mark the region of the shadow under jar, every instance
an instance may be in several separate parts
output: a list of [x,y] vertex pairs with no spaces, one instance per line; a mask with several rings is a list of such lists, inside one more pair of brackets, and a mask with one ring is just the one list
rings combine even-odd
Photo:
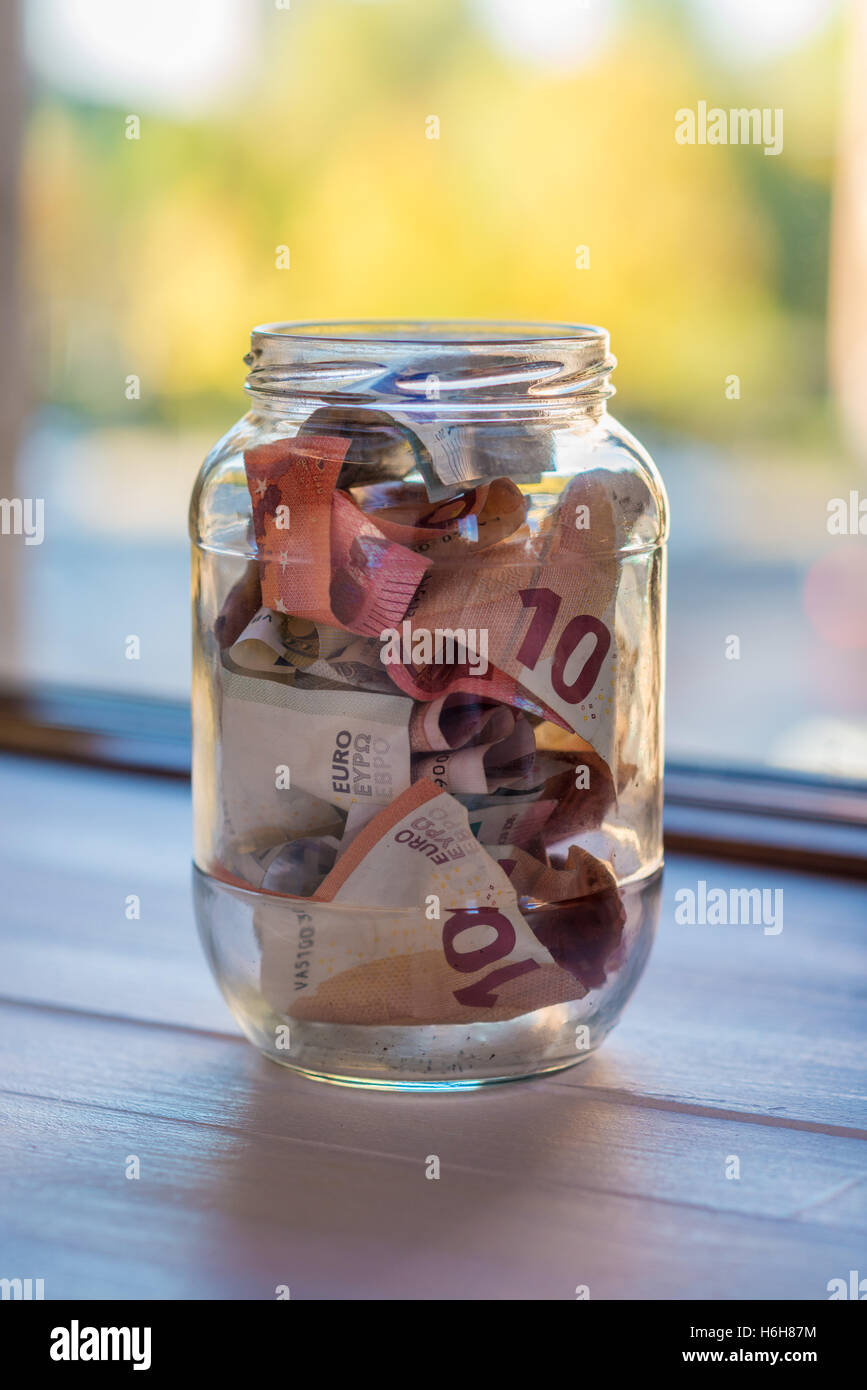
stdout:
[[661,804],[666,498],[659,474],[643,447],[606,412],[613,366],[605,330],[589,326],[454,322],[270,324],[253,330],[247,384],[251,408],[211,451],[196,482],[189,515],[193,546],[195,899],[200,934],[219,985],[246,1034],[267,1057],[320,1079],[391,1088],[454,1088],[551,1071],[585,1059],[616,1023],[645,963],[657,922],[662,859]]

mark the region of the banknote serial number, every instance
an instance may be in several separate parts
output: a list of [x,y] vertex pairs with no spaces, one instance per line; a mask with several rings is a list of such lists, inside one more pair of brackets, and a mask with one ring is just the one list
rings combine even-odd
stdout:
[[298,943],[295,962],[295,992],[308,988],[311,964],[310,958],[313,952],[315,943],[315,932],[311,917],[307,913],[299,914],[299,923],[307,921],[311,925],[300,925],[298,935]]

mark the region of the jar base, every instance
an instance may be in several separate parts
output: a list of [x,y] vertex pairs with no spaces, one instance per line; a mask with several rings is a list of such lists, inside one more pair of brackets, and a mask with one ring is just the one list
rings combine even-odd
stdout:
[[657,926],[662,869],[620,888],[625,920],[617,964],[609,967],[604,983],[577,1000],[552,1005],[499,1022],[476,1019],[467,1023],[396,1025],[323,1022],[295,1018],[275,1008],[261,984],[261,945],[255,914],[262,895],[230,886],[194,867],[194,894],[200,935],[216,979],[232,1012],[250,1040],[266,1058],[309,1078],[326,1083],[394,1091],[456,1091],[548,1074],[586,1060],[614,1027],[643,970]]
[[317,1071],[277,1057],[267,1050],[260,1049],[267,1059],[308,1079],[328,1084],[361,1089],[394,1092],[450,1092],[474,1090],[484,1086],[531,1080],[568,1069],[586,1060],[593,1053],[589,1051],[573,1058],[532,1069],[523,1068],[497,1075],[480,1075],[433,1080],[384,1078],[373,1078]]

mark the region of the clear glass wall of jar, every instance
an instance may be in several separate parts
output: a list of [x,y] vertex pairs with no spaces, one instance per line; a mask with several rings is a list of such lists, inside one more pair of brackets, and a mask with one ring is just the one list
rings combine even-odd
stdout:
[[615,1024],[643,968],[656,926],[662,861],[661,804],[666,501],[660,476],[645,450],[607,411],[613,360],[604,329],[574,325],[380,322],[266,325],[253,331],[246,386],[251,407],[206,458],[191,503],[194,636],[194,893],[200,934],[220,988],[249,1038],[270,1058],[318,1078],[389,1087],[460,1087],[558,1069],[586,1058]]

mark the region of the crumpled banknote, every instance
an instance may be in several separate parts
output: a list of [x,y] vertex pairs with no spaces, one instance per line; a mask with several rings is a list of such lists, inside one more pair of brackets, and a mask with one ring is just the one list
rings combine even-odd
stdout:
[[319,409],[301,430],[247,450],[245,460],[258,557],[229,591],[216,622],[222,835],[212,874],[256,894],[262,993],[280,1016],[349,1024],[438,1023],[504,1018],[580,998],[603,983],[618,953],[625,913],[611,866],[575,842],[600,830],[618,799],[618,766],[617,511],[600,469],[571,476],[542,508],[515,483],[537,483],[550,465],[540,440],[529,446],[520,428],[499,441],[490,435],[414,424],[394,413],[366,411],[364,430],[355,431],[349,411]]

